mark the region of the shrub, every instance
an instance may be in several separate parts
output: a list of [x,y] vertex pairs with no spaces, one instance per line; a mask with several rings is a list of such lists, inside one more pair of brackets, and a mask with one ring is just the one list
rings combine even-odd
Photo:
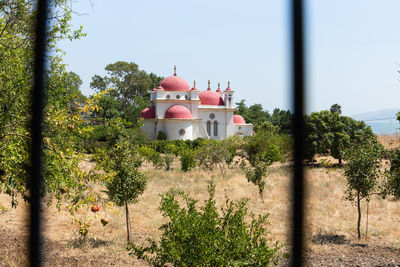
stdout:
[[[133,244],[130,247],[131,253],[155,266],[270,266],[278,263],[279,251],[281,247],[276,241],[271,248],[268,244],[266,227],[267,223],[267,215],[255,217],[252,213],[250,223],[247,223],[248,212],[246,207],[247,201],[243,199],[235,203],[227,199],[226,207],[222,209],[220,215],[216,207],[215,194],[215,184],[211,182],[207,189],[209,196],[202,207],[196,208],[197,201],[181,192],[177,194],[171,191],[162,196],[160,209],[169,221],[161,226],[162,236],[159,242],[149,240],[150,246],[146,247]],[[182,199],[186,206],[181,208]]]
[[187,172],[185,171],[189,171],[192,169],[196,166],[196,151],[189,149],[183,149],[181,152],[180,156],[181,166],[182,171]]
[[197,156],[198,162],[201,167],[207,170],[213,170],[217,165],[220,169],[222,175],[225,179],[225,171],[224,162],[226,162],[230,156],[227,146],[224,146],[221,142],[210,140],[207,145],[204,146],[198,151]]

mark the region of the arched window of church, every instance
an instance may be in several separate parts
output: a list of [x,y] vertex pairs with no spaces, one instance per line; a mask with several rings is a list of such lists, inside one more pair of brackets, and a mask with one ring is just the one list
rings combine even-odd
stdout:
[[207,121],[207,133],[210,137],[211,133],[211,122],[209,121]]
[[214,136],[218,136],[218,122],[216,121],[214,121],[213,125],[214,123],[214,128],[213,126],[214,130],[213,128]]

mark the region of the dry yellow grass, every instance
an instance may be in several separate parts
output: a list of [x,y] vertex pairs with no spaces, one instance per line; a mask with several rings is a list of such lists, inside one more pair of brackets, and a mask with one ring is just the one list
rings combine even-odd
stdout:
[[[228,169],[226,180],[221,177],[219,170],[208,172],[198,169],[185,173],[176,168],[170,172],[148,169],[149,180],[148,187],[137,203],[130,206],[135,241],[141,243],[148,237],[158,238],[159,234],[158,228],[165,220],[158,209],[161,194],[173,189],[185,191],[201,202],[207,198],[206,185],[212,177],[217,183],[216,194],[217,205],[221,207],[225,203],[225,195],[234,201],[244,197],[249,199],[248,205],[249,211],[258,214],[269,213],[269,222],[270,240],[291,244],[288,238],[290,226],[290,188],[291,170],[287,165],[275,164],[270,169],[264,193],[264,204],[260,199],[257,187],[248,182],[240,169]],[[106,215],[103,208],[97,215],[89,229],[89,236],[98,239],[83,247],[76,247],[78,227],[71,223],[70,214],[64,209],[59,213],[53,205],[44,208],[45,230],[44,235],[49,249],[45,256],[49,259],[45,262],[47,266],[68,265],[73,266],[79,261],[79,266],[90,266],[94,265],[105,266],[111,265],[122,266],[131,265],[142,266],[146,264],[131,257],[124,249],[126,235],[124,210],[116,207],[116,212],[108,210]],[[345,235],[350,241],[356,241],[356,207],[344,198],[346,181],[342,170],[334,169],[328,173],[322,168],[308,168],[306,173],[307,179],[307,241],[316,233],[339,234]],[[373,197],[369,207],[369,236],[368,241],[364,238],[363,242],[377,243],[400,248],[400,202]],[[17,209],[11,209],[0,216],[1,234],[8,233],[11,238],[28,233],[26,204],[20,203]],[[26,263],[26,254],[22,253],[20,257],[15,257],[15,249],[4,249],[9,252],[1,256],[4,265],[19,266]],[[9,207],[10,198],[0,193],[0,206]],[[22,237],[17,240],[10,240],[10,246],[20,245],[20,251],[24,251]],[[110,224],[103,228],[99,219],[105,216],[111,220]],[[313,249],[323,249],[323,247],[306,242]],[[88,209],[79,215],[94,216]],[[363,216],[362,231],[365,232],[365,216]],[[365,215],[365,205],[363,204],[363,215]]]
[[396,134],[392,135],[378,135],[378,140],[385,148],[390,149],[396,148],[400,147],[400,134]]

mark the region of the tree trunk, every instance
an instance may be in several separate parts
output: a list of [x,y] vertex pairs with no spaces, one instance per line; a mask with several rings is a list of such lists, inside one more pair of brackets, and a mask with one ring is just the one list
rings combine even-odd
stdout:
[[264,191],[259,190],[260,198],[261,196],[262,203],[264,203],[263,192]]
[[219,167],[221,172],[224,179],[226,178],[225,175],[224,170],[222,164],[218,164]]
[[133,234],[132,232],[130,219],[128,206],[128,202],[126,200],[125,202],[125,206],[126,218],[127,234],[127,239],[128,243],[131,242],[133,242]]
[[369,202],[367,199],[367,207],[366,222],[366,235],[368,241],[368,223],[369,209]]
[[339,165],[342,165],[342,158],[339,158],[338,161],[339,161]]
[[358,237],[359,241],[361,238],[360,225],[361,219],[361,215],[360,200],[360,193],[358,192],[357,196],[357,200],[358,216],[358,221],[357,225]]

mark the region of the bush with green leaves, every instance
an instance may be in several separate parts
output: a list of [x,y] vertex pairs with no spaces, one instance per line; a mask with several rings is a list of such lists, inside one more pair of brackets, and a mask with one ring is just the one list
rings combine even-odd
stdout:
[[396,149],[398,150],[394,150],[391,156],[390,163],[390,169],[386,171],[386,178],[384,190],[384,195],[391,195],[395,197],[395,199],[400,200],[400,149]]
[[157,138],[157,140],[161,140],[163,141],[167,140],[167,134],[162,131],[158,131]]
[[[130,247],[131,253],[155,266],[270,266],[278,263],[281,245],[277,242],[270,245],[267,239],[267,215],[256,216],[252,214],[248,219],[247,200],[243,199],[237,202],[233,202],[227,199],[225,205],[220,214],[216,206],[215,195],[215,184],[211,182],[207,189],[209,196],[202,206],[198,208],[197,201],[182,192],[178,193],[171,191],[162,196],[160,211],[168,221],[160,227],[161,237],[159,241],[149,239],[150,246],[138,246],[132,243]],[[181,207],[182,201],[185,206]]]
[[221,173],[224,178],[226,177],[225,168],[225,163],[231,155],[230,154],[227,146],[226,146],[221,142],[213,140],[209,140],[209,142],[200,149],[197,154],[198,165],[206,170],[212,170],[217,167],[220,169]]
[[191,149],[184,149],[180,152],[181,170],[185,172],[189,171],[195,167],[196,165],[196,151]]
[[244,143],[243,137],[242,137],[234,135],[229,137],[228,138],[221,141],[222,145],[226,147],[228,151],[228,154],[226,158],[225,159],[226,165],[227,163],[229,167],[231,165],[234,159],[237,155],[238,153],[238,149],[242,147]]
[[109,152],[109,159],[108,168],[105,168],[106,171],[113,172],[113,176],[106,184],[106,192],[111,201],[120,206],[125,206],[127,233],[127,241],[133,241],[133,236],[129,214],[128,203],[135,203],[137,199],[145,190],[147,182],[147,177],[138,169],[141,165],[142,161],[136,147],[134,147],[130,142],[126,141],[121,141],[115,145],[113,150]]
[[378,182],[379,160],[381,156],[381,150],[377,149],[377,147],[371,144],[359,144],[349,148],[344,152],[344,157],[347,162],[344,168],[347,181],[346,198],[352,202],[356,202],[358,213],[357,231],[359,240],[361,237],[360,227],[361,217],[361,200],[365,198],[368,202],[372,194],[375,193],[378,187]]

